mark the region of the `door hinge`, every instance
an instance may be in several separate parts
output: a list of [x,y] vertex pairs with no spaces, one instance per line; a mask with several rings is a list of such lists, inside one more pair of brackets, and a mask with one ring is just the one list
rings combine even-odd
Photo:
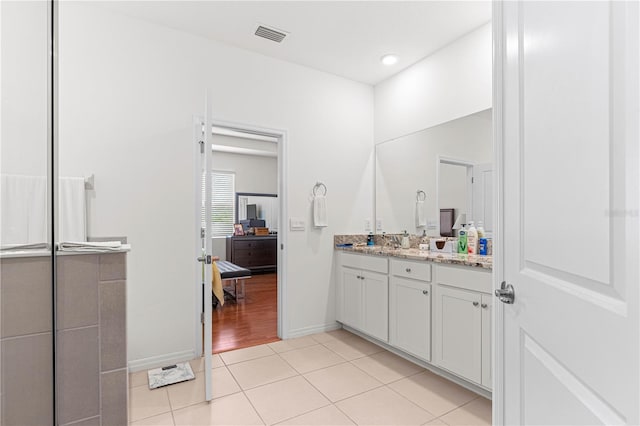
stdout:
[[281,250],[284,250],[284,244],[281,244]]
[[203,228],[201,228],[200,233],[200,238],[203,239],[205,238],[205,229]]
[[475,178],[473,177],[472,176],[471,181],[472,184],[475,183]]
[[200,146],[200,150],[201,154],[204,154],[205,150],[204,152],[204,141],[199,141]]
[[204,312],[201,312],[200,319],[201,323],[204,324],[204,320],[205,316]]

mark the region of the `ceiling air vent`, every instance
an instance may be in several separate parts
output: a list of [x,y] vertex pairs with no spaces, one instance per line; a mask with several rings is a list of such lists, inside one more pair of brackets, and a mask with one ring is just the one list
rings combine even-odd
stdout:
[[284,38],[289,34],[286,32],[272,28],[263,25],[259,25],[255,31],[255,35],[263,38],[271,40],[278,43],[282,42]]

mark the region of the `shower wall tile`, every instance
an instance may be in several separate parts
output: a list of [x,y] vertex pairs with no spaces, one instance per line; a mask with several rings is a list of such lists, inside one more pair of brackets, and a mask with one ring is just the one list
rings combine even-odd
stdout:
[[0,259],[0,337],[4,338],[37,333],[50,332],[52,328],[52,309],[51,260],[47,257],[32,257],[30,258],[10,258]]
[[2,386],[1,412],[0,425],[49,425],[54,423],[52,416],[53,394],[53,379],[52,332],[40,334],[8,339],[2,341],[0,356],[2,360],[1,368]]
[[121,280],[126,280],[126,253],[114,253],[112,254],[104,254],[100,255],[100,281]]
[[126,425],[128,420],[127,409],[127,368],[115,371],[101,374],[101,386],[102,426],[115,426]]
[[58,257],[57,284],[57,328],[60,330],[94,325],[98,325],[98,255],[74,255],[72,256],[62,256]]
[[99,283],[100,310],[101,350],[101,371],[108,371],[126,367],[127,363],[126,354],[126,285],[125,281],[109,281]]
[[57,382],[59,419],[61,424],[71,423],[71,422],[100,415],[99,351],[98,326],[87,328],[68,330],[58,332],[57,361],[58,384]]

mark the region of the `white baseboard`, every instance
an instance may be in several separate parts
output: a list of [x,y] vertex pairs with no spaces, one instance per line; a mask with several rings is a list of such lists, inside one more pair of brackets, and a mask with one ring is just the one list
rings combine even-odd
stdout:
[[315,326],[306,327],[294,330],[290,330],[286,338],[293,338],[300,337],[312,334],[324,332],[331,331],[341,328],[340,324],[336,322],[332,322],[332,323]]
[[188,350],[186,351],[177,352],[135,360],[130,360],[128,363],[129,372],[133,372],[155,368],[174,364],[180,362],[188,361],[196,358],[195,350]]

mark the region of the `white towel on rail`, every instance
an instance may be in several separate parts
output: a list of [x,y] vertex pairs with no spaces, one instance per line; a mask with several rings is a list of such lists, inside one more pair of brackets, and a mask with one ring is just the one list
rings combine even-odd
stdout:
[[58,241],[64,242],[69,241],[86,241],[86,196],[84,182],[84,178],[70,177],[60,177],[59,182],[59,237]]
[[324,195],[315,195],[313,201],[313,219],[315,227],[327,227],[328,225],[326,198]]
[[416,227],[424,227],[428,224],[427,223],[424,202],[419,200],[417,202],[416,200],[415,215]]
[[45,243],[49,240],[47,198],[47,182],[45,176],[1,175],[0,180],[0,241],[3,246]]

